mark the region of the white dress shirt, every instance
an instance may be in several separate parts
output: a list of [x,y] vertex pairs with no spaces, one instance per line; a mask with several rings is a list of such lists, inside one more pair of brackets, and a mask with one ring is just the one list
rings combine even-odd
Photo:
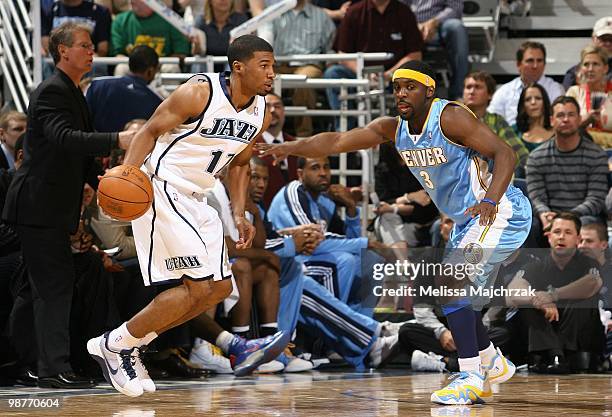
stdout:
[[[510,126],[514,125],[516,122],[518,102],[524,86],[523,82],[519,76],[513,80],[499,87],[494,94],[487,110],[488,112],[498,114],[504,117],[504,118]],[[565,93],[564,87],[549,77],[543,76],[537,82],[546,90],[551,104],[557,97]]]

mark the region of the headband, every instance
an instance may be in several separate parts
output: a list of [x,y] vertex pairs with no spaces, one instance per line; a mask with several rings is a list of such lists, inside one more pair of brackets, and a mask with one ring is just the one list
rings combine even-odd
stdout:
[[429,76],[425,74],[415,70],[409,69],[398,69],[393,73],[392,82],[399,78],[408,78],[417,81],[427,87],[431,87],[435,88],[436,86],[435,80],[434,80]]

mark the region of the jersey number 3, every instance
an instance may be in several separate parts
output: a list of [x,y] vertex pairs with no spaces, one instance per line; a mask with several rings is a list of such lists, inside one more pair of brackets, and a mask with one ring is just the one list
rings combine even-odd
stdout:
[[429,175],[426,171],[423,170],[419,172],[419,175],[422,177],[425,184],[428,188],[433,189],[434,189],[434,184],[433,184]]
[[231,153],[226,154],[226,160],[224,164],[218,170],[216,165],[218,165],[224,152],[223,150],[216,150],[211,152],[212,158],[206,170],[210,174],[214,174],[219,171],[220,171],[231,161],[235,154]]

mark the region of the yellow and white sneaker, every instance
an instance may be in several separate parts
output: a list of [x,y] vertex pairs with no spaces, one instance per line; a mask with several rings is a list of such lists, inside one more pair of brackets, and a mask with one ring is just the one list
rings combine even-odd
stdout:
[[504,357],[500,349],[497,347],[497,354],[493,358],[488,366],[483,364],[483,369],[488,377],[488,382],[491,384],[499,384],[507,381],[513,376],[516,371],[516,367],[511,361]]
[[431,397],[431,401],[438,404],[449,405],[462,405],[485,404],[485,397],[492,395],[490,389],[487,389],[487,379],[486,374],[484,375],[477,372],[459,372],[451,376],[452,380],[446,387],[432,393]]

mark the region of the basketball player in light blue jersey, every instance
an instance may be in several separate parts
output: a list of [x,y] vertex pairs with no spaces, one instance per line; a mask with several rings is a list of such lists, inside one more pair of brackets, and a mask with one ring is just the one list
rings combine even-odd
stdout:
[[[477,263],[482,266],[482,273],[467,285],[474,287],[490,284],[498,266],[523,244],[528,234],[531,223],[531,209],[527,198],[517,189],[510,185],[516,159],[513,150],[461,104],[435,98],[434,73],[428,65],[418,61],[411,61],[402,65],[393,75],[393,90],[400,117],[379,117],[365,127],[342,133],[332,132],[319,134],[307,139],[278,145],[265,145],[257,146],[263,155],[273,155],[279,160],[290,154],[313,158],[370,148],[386,141],[393,141],[407,165],[440,210],[453,219],[455,225],[448,247],[453,258],[460,254],[464,262]],[[453,405],[482,403],[492,395],[489,385],[507,381],[515,373],[515,366],[489,341],[478,306],[468,297],[446,303],[443,308],[458,351],[461,372],[444,388],[431,394],[431,399],[434,403]],[[492,173],[488,169],[487,161],[493,166]],[[447,258],[444,262],[458,262]]]

